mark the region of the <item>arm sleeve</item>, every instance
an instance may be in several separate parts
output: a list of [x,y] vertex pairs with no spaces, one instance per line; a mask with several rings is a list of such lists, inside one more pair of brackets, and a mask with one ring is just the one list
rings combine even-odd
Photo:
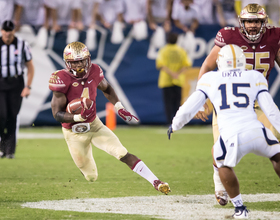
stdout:
[[32,60],[32,56],[29,45],[28,44],[26,41],[23,41],[23,45],[24,55],[25,62],[27,62],[31,60]]
[[205,95],[202,91],[198,90],[196,91],[195,91],[179,109],[173,119],[172,123],[172,127],[173,131],[179,130],[180,129],[191,120],[203,105],[204,104],[206,100],[206,96]]
[[228,42],[224,39],[226,38],[228,33],[229,33],[229,31],[227,32],[226,33],[225,29],[221,29],[216,35],[214,42],[215,44],[216,45],[220,47],[222,47],[226,45],[227,43],[225,42]]
[[54,73],[53,72],[49,80],[49,88],[50,90],[60,92],[66,94],[67,90],[68,92],[69,79],[68,81],[66,77],[62,76],[64,75],[59,71],[58,71]]
[[96,81],[96,85],[97,85],[103,80],[104,76],[103,70],[102,69],[99,65],[95,64],[93,64],[95,69],[94,72],[94,80]]
[[279,110],[273,100],[271,96],[268,92],[264,90],[264,91],[259,93],[257,99],[260,106],[263,111],[267,117],[268,119],[277,131],[280,133],[280,114]]

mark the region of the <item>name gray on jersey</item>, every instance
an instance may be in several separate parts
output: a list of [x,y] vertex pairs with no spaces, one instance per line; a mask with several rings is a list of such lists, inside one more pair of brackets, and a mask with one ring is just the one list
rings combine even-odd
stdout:
[[242,75],[242,71],[238,71],[240,70],[236,71],[235,70],[233,71],[223,71],[222,73],[222,77],[241,77]]

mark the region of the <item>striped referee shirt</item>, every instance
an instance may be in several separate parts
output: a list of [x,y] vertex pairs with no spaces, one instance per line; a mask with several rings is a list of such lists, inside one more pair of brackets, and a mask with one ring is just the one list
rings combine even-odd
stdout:
[[0,78],[10,78],[20,76],[24,74],[25,63],[31,60],[32,56],[28,44],[23,40],[19,38],[15,37],[13,41],[10,45],[6,45],[3,41],[1,36],[0,41],[0,49],[1,47],[0,56]]

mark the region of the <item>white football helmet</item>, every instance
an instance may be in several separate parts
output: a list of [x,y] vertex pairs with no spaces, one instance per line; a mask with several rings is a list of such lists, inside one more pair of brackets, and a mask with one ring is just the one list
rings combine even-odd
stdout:
[[219,70],[221,71],[233,69],[245,69],[246,62],[246,58],[244,54],[242,49],[238,46],[233,44],[229,44],[221,48],[221,49],[218,54],[218,56],[216,62]]

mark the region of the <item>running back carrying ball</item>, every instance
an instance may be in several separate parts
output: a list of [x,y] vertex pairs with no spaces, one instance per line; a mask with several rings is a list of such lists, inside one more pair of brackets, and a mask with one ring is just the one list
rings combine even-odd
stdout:
[[82,98],[78,98],[73,100],[69,103],[68,104],[66,110],[68,113],[75,114],[81,114],[83,107],[85,107],[87,109],[91,108],[92,104],[93,106],[93,101],[87,98],[86,98],[80,97]]

